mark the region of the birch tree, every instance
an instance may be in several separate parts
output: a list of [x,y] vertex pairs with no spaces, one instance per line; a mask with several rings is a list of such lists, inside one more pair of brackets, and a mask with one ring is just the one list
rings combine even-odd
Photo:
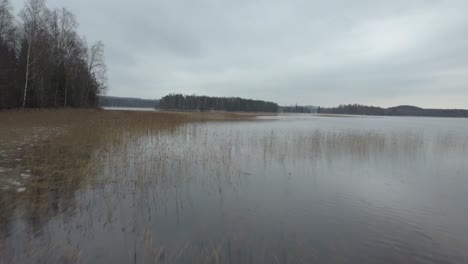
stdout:
[[32,56],[34,52],[34,45],[37,41],[39,37],[40,32],[44,27],[44,19],[46,11],[45,0],[27,0],[24,8],[20,13],[20,17],[23,23],[23,27],[22,31],[24,40],[26,41],[27,49],[26,53],[25,78],[25,82],[24,86],[23,95],[22,108],[25,108],[26,104],[27,95],[28,89],[28,84],[31,79],[35,77],[31,75],[31,69],[33,65],[37,62],[37,53],[35,58]]

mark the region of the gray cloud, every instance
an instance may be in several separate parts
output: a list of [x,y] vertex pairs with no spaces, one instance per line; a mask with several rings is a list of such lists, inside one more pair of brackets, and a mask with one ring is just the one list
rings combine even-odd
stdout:
[[[388,106],[402,104],[414,104],[427,107],[451,107],[468,108],[468,17],[464,14],[468,7],[468,1],[403,1],[340,0],[328,1],[274,1],[156,0],[125,1],[119,0],[82,0],[78,1],[48,0],[51,7],[66,7],[76,14],[80,23],[80,30],[91,40],[101,39],[106,43],[110,82],[109,94],[122,96],[159,97],[171,92],[205,94],[217,96],[237,96],[273,100],[283,104],[299,104],[334,105],[342,103],[358,103]],[[23,0],[12,0],[17,10],[22,6]]]

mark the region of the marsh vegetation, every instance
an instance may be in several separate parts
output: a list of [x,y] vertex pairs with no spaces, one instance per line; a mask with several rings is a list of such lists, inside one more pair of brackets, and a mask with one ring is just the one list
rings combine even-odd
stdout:
[[77,110],[0,112],[0,263],[344,263],[462,263],[468,260],[465,250],[468,246],[467,174],[468,124],[457,119],[364,117],[353,118],[306,115],[260,115],[232,113],[183,113]]

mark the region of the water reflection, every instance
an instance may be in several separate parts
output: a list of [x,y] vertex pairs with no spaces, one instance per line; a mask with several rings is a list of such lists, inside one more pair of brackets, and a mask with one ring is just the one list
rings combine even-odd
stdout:
[[[468,261],[464,248],[468,246],[467,184],[468,125],[455,120],[392,118],[385,119],[305,117],[277,117],[256,122],[191,123],[166,130],[124,130],[117,134],[104,136],[91,148],[90,159],[97,160],[97,165],[81,173],[90,174],[86,182],[77,182],[63,189],[61,182],[56,188],[45,190],[39,188],[21,206],[2,210],[1,260],[18,263],[23,262],[146,263],[150,262],[277,263],[315,262],[334,263],[459,263]],[[2,206],[10,204],[9,196],[1,195]]]

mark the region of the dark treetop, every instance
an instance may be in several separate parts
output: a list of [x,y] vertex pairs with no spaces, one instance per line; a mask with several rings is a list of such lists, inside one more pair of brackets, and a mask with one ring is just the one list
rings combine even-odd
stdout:
[[122,107],[143,108],[153,108],[157,107],[158,103],[158,100],[154,99],[147,99],[135,98],[125,97],[103,96],[99,96],[99,106],[102,107]]
[[278,104],[271,102],[258,100],[246,99],[235,97],[215,97],[191,95],[171,94],[163,97],[159,102],[159,108],[162,109],[187,110],[197,110],[204,111],[208,110],[229,111],[238,111],[261,112],[278,112]]

